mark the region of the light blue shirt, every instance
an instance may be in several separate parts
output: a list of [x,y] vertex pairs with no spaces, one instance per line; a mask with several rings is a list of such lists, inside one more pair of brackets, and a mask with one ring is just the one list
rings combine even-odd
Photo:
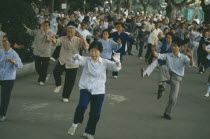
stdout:
[[[16,78],[16,70],[22,68],[23,66],[23,65],[20,58],[19,57],[19,56],[11,47],[6,53],[5,49],[0,49],[0,80],[15,80]],[[17,66],[10,62],[6,62],[6,58],[10,58],[16,62],[17,64]]]
[[122,44],[119,44],[114,41],[110,39],[106,40],[102,39],[97,40],[102,43],[103,49],[103,50],[100,56],[103,58],[107,59],[111,59],[113,49],[115,51],[116,51],[121,48]]
[[86,89],[91,92],[92,95],[103,94],[105,94],[105,90],[106,74],[106,70],[117,71],[118,71],[122,68],[120,67],[122,66],[118,67],[115,62],[104,59],[100,57],[98,61],[96,62],[93,61],[91,57],[82,57],[82,60],[75,60],[71,59],[72,63],[84,66],[82,74],[80,78],[79,84],[79,88],[82,89]]
[[158,54],[158,59],[161,59],[166,61],[166,66],[170,69],[168,70],[180,76],[184,76],[184,69],[185,65],[189,65],[190,61],[190,59],[188,58],[189,57],[180,53],[179,52],[178,56],[174,56],[173,53],[169,53],[165,54]]

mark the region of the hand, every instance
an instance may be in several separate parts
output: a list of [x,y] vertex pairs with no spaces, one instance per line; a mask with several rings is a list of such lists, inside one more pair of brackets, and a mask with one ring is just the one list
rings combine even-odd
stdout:
[[189,49],[189,47],[186,51],[187,55],[191,58],[192,58],[193,54],[192,50]]
[[75,54],[73,57],[74,60],[78,60],[81,61],[83,59],[82,56],[78,55],[80,54]]
[[155,51],[156,51],[156,45],[152,45],[151,48],[152,52]]
[[118,44],[121,44],[121,40],[120,37],[117,41]]
[[186,51],[187,51],[188,47],[187,49],[187,44],[184,44],[182,47],[183,50]]
[[14,48],[19,49],[21,49],[25,47],[22,45],[17,45],[15,42],[14,47]]
[[52,35],[48,38],[50,38],[50,40],[54,40],[54,38],[55,40],[54,35]]
[[16,65],[17,63],[13,60],[10,58],[6,57],[6,62],[10,62]]
[[82,37],[80,37],[80,41],[83,42],[85,42],[85,39]]
[[155,47],[158,43],[158,39],[155,39],[154,42]]
[[29,28],[24,24],[21,25],[26,29]]

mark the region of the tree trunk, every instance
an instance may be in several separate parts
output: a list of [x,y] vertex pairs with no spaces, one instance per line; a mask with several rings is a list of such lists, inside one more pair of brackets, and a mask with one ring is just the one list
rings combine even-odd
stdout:
[[204,0],[202,0],[201,5],[202,8],[204,13],[204,21],[206,24],[210,24],[210,17],[209,19],[210,11],[210,4],[206,5],[205,6]]
[[144,10],[144,17],[146,17],[146,14],[147,6],[143,6]]
[[132,6],[132,0],[127,0],[127,7],[129,14],[131,12]]
[[110,11],[114,10],[113,9],[113,2],[110,1],[112,0],[109,0]]
[[117,7],[116,12],[120,12],[122,5],[122,1],[120,0],[118,4],[117,3]]
[[168,1],[166,9],[166,15],[170,20],[175,18],[175,13],[176,9],[174,5],[173,7],[173,4],[169,1]]
[[54,12],[54,0],[50,0],[49,7],[49,12],[52,13]]

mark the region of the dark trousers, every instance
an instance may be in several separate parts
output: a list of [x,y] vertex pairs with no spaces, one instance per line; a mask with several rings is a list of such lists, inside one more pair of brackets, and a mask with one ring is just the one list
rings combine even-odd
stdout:
[[14,80],[3,80],[5,81],[0,81],[1,89],[1,99],[0,114],[2,116],[6,116],[6,114],[10,100],[11,93],[14,85]]
[[145,41],[144,43],[144,41],[140,41],[139,48],[138,57],[142,57],[143,49]]
[[146,51],[145,59],[149,60],[148,61],[148,64],[151,64],[154,57],[154,56],[151,49],[152,45],[153,44],[148,44],[147,53]]
[[130,43],[127,43],[128,47],[127,51],[129,55],[130,54],[131,54],[132,49],[132,45],[134,44]]
[[58,59],[59,57],[61,46],[57,46],[54,51],[52,55],[52,56],[54,59]]
[[74,124],[82,123],[83,122],[85,110],[86,110],[89,103],[90,103],[90,107],[89,118],[85,131],[85,133],[87,133],[93,135],[95,134],[96,127],[97,123],[98,122],[100,118],[101,110],[104,99],[104,94],[92,95],[91,94],[91,93],[87,91],[89,90],[84,89],[80,90],[80,96],[79,103],[76,109],[74,117]]
[[50,58],[48,57],[43,57],[35,56],[35,68],[37,72],[39,75],[38,82],[45,82],[47,75],[47,71],[49,64],[49,62]]
[[62,81],[61,76],[62,74],[65,70],[66,75],[65,73],[65,80],[62,96],[64,98],[69,98],[71,94],[73,87],[75,83],[77,73],[77,69],[79,68],[67,69],[66,70],[65,65],[61,65],[59,61],[58,62],[53,71],[53,73],[55,81],[56,86],[61,86],[61,79]]

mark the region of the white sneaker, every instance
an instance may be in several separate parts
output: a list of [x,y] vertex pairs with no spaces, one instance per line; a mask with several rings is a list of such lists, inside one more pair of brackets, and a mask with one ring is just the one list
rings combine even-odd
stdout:
[[203,96],[208,97],[209,97],[209,92],[208,92]]
[[144,78],[147,74],[144,69],[143,67],[141,70],[141,77]]
[[141,60],[144,58],[140,57],[138,58]]
[[4,122],[6,119],[6,117],[4,116],[0,116],[0,122]]
[[46,85],[41,81],[39,84],[42,86]]
[[68,131],[69,136],[70,135],[74,135],[77,127],[77,123],[76,126],[72,125]]
[[55,62],[55,59],[52,57],[50,57],[50,60],[54,62]]
[[54,89],[54,93],[59,93],[61,89],[62,86],[58,86]]
[[67,98],[63,98],[63,102],[66,103],[70,102],[69,101]]
[[83,136],[84,137],[88,139],[94,139],[94,136],[87,133],[84,133]]
[[114,79],[117,79],[119,77],[117,76],[113,76]]

